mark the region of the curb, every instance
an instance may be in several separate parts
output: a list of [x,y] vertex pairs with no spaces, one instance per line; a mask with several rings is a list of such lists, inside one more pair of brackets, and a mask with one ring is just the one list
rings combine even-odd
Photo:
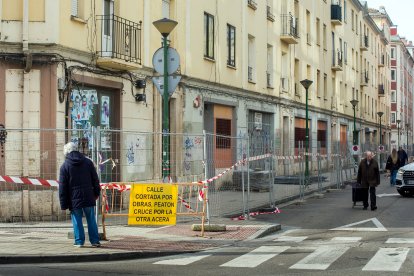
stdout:
[[81,262],[113,261],[122,260],[138,259],[149,258],[161,257],[165,256],[199,252],[201,250],[193,250],[189,251],[154,251],[146,252],[142,251],[136,252],[127,252],[123,253],[119,252],[113,253],[101,253],[97,254],[77,255],[42,255],[44,256],[36,255],[12,256],[0,256],[0,264],[21,264],[42,263],[46,263]]
[[265,237],[266,236],[272,234],[281,230],[281,226],[280,224],[277,224],[269,226],[264,229],[257,231],[257,232],[246,239],[244,240],[247,241],[248,241]]

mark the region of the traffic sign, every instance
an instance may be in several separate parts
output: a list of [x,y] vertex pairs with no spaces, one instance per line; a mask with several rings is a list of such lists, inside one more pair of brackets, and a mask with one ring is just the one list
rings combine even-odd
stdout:
[[[177,71],[178,67],[179,69],[180,61],[179,55],[178,53],[174,48],[168,47],[168,52],[167,50],[168,58],[168,62],[167,66],[168,66],[167,70],[169,75]],[[153,64],[155,71],[159,73],[160,75],[164,75],[164,48],[160,47],[154,54],[153,57]]]
[[[181,79],[181,76],[179,75],[172,75],[168,76],[168,91],[170,97],[174,92],[177,86]],[[154,76],[152,79],[153,82],[157,89],[161,95],[162,97],[164,94],[164,76]]]
[[352,149],[351,147],[352,151],[352,153],[355,154],[359,154],[360,153],[360,149],[359,145],[352,145]]

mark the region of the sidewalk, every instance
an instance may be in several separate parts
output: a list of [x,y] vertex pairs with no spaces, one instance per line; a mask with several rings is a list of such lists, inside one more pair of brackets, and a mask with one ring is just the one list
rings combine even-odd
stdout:
[[52,224],[43,223],[26,225],[0,223],[0,264],[34,263],[63,262],[108,261],[123,259],[148,258],[175,254],[195,252],[230,245],[239,241],[253,239],[280,230],[280,224],[268,224],[252,219],[248,221],[233,221],[229,219],[219,219],[215,223],[225,224],[227,230],[223,232],[205,232],[205,237],[200,237],[200,232],[192,231],[191,227],[192,223],[185,223],[174,226],[158,227],[139,227],[117,226],[107,227],[107,235],[108,241],[102,241],[101,248],[94,248],[87,241],[83,248],[73,247],[73,238],[68,238],[68,233],[72,231],[70,223]]

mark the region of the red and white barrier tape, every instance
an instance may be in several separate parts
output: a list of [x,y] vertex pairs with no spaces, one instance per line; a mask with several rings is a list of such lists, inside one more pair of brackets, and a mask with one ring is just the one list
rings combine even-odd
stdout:
[[46,186],[51,187],[49,186],[58,187],[59,185],[58,181],[54,180],[48,180],[32,178],[21,177],[7,176],[0,176],[0,182],[14,183],[19,184],[26,184],[33,185]]
[[[256,215],[269,214],[277,214],[282,212],[276,207],[274,211],[266,212],[250,212],[249,215],[251,217],[258,216]],[[246,220],[246,216],[242,215],[237,217],[231,218],[231,220]]]

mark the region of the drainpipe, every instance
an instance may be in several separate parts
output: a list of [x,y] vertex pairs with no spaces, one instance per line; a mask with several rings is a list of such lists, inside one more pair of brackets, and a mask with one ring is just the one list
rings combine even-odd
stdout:
[[[31,55],[29,51],[29,30],[29,0],[23,0],[23,11],[22,34],[22,50],[25,56],[25,66],[23,74],[23,99],[22,104],[22,128],[25,129],[29,128],[29,110],[30,72],[32,65],[32,59]],[[29,133],[25,130],[23,130],[22,137],[22,168],[23,176],[28,176],[29,166],[28,151],[28,147]]]

